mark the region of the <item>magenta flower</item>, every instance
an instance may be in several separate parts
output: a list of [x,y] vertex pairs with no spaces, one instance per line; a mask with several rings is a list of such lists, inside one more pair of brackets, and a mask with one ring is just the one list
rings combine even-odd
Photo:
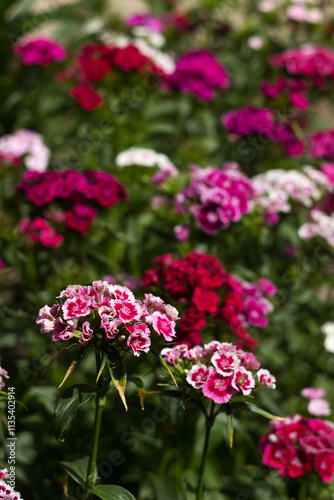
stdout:
[[163,314],[158,311],[156,311],[151,316],[152,320],[152,324],[155,331],[159,334],[163,334],[163,335],[167,341],[171,341],[176,334],[175,329],[175,321],[171,321],[167,316],[168,315]]
[[203,387],[203,394],[207,397],[211,399],[215,402],[219,404],[227,403],[231,398],[236,391],[231,385],[232,377],[226,377],[215,372],[208,376],[207,380]]
[[209,51],[203,50],[194,50],[181,56],[176,65],[174,73],[166,78],[167,85],[171,88],[179,90],[182,92],[191,92],[204,100],[213,100],[215,88],[225,90],[229,87],[229,78],[226,70],[222,64]]
[[19,43],[14,46],[14,52],[21,56],[23,64],[27,65],[27,66],[39,64],[43,66],[47,66],[54,62],[62,62],[66,57],[66,51],[61,45],[49,39],[28,39]]

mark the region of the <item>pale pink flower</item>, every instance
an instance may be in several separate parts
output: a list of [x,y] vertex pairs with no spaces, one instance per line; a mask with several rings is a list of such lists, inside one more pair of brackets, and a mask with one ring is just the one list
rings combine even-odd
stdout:
[[308,412],[312,415],[319,416],[327,416],[331,414],[331,410],[329,404],[326,400],[322,399],[311,399],[308,404],[307,408]]
[[312,400],[313,399],[320,399],[325,397],[326,395],[326,391],[321,387],[315,388],[307,387],[309,388],[304,388],[301,392],[302,395],[307,398]]
[[90,325],[91,324],[87,321],[82,324],[82,338],[78,341],[83,344],[88,341],[89,341],[93,333],[93,330],[89,327]]
[[142,307],[138,304],[129,300],[116,300],[113,306],[117,315],[123,323],[127,323],[135,320],[139,320],[142,314]]

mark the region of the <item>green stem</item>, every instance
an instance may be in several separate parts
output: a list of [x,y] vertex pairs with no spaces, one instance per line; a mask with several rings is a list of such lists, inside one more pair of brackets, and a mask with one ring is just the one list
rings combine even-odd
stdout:
[[[93,431],[93,435],[90,454],[87,471],[86,482],[86,490],[87,496],[93,487],[94,487],[96,478],[95,477],[95,472],[98,450],[99,438],[103,408],[105,404],[106,400],[105,392],[101,391],[102,392],[97,392],[95,402],[95,415]],[[99,372],[100,362],[100,358],[98,353],[96,358],[97,362],[97,373]],[[98,384],[100,387],[100,382],[102,378],[101,376]]]
[[212,401],[211,405],[210,414],[206,416],[206,428],[204,444],[203,449],[201,462],[199,472],[198,483],[197,487],[196,500],[203,500],[204,488],[204,477],[206,461],[208,448],[209,445],[210,433],[213,426],[215,417],[214,414],[215,403]]

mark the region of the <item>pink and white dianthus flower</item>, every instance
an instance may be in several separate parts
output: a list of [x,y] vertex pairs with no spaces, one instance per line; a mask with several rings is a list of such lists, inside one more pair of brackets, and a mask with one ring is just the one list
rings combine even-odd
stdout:
[[222,375],[216,372],[212,372],[208,377],[203,387],[203,393],[206,397],[210,398],[215,402],[219,404],[223,404],[228,402],[236,391],[231,384],[232,380],[232,376],[228,377]]
[[[158,297],[151,295],[146,297],[147,304],[135,298],[133,292],[125,286],[111,285],[106,281],[94,281],[92,286],[70,285],[59,294],[59,302],[50,307],[46,306],[41,308],[36,322],[40,325],[42,333],[52,333],[52,341],[69,341],[73,343],[79,342],[83,346],[96,348],[97,340],[99,347],[109,349],[108,344],[115,342],[116,349],[131,352],[137,357],[143,352],[147,353],[150,349],[151,341],[150,335],[153,322],[153,330],[163,334],[166,340],[171,340],[175,333],[175,321],[169,317],[178,318],[178,312],[173,306],[166,304]],[[165,312],[154,311],[154,306]]]
[[269,388],[274,389],[276,388],[276,378],[266,369],[259,369],[257,373],[257,377],[260,384],[264,385]]
[[234,389],[238,391],[241,390],[244,395],[251,395],[252,390],[255,386],[255,380],[253,377],[251,372],[242,367],[240,367],[234,371],[232,380],[231,384]]
[[150,336],[150,331],[146,324],[139,324],[135,325],[129,325],[125,328],[131,333],[127,340],[127,345],[132,348],[135,356],[139,356],[141,351],[146,353],[149,351],[151,343]]
[[157,311],[155,311],[151,316],[152,320],[152,324],[154,329],[159,335],[162,334],[167,341],[171,341],[176,334],[175,329],[175,322],[170,320],[165,314],[162,314]]
[[212,356],[211,360],[218,373],[225,376],[229,376],[233,374],[236,369],[240,364],[240,361],[237,355],[232,352],[224,352],[218,351]]
[[186,379],[188,383],[196,389],[199,389],[203,387],[207,380],[209,375],[214,372],[212,367],[207,367],[206,365],[202,364],[195,364],[188,373]]

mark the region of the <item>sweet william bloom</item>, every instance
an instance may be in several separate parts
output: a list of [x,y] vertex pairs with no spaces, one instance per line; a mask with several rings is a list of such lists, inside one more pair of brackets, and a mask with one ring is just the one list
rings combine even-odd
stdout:
[[68,299],[64,304],[62,308],[65,320],[77,317],[86,316],[91,313],[90,312],[91,300],[88,298],[75,297],[74,299]]
[[102,97],[99,93],[95,92],[93,88],[88,84],[83,83],[73,88],[70,92],[70,96],[76,98],[80,106],[86,111],[91,111],[101,106],[103,101]]
[[154,329],[159,335],[162,334],[165,338],[167,341],[171,341],[176,334],[175,329],[175,321],[173,321],[169,320],[167,316],[157,311],[156,311],[151,315],[152,320],[152,324]]
[[207,380],[209,375],[214,372],[212,367],[207,367],[206,365],[202,364],[195,364],[188,373],[186,378],[187,382],[191,385],[196,389],[198,389],[203,388],[203,387]]
[[209,374],[208,378],[203,387],[203,394],[207,397],[211,399],[215,402],[219,404],[227,403],[231,398],[236,391],[231,385],[232,377],[226,377],[216,372]]
[[264,385],[269,388],[275,389],[276,387],[276,378],[266,369],[260,369],[257,373],[257,377],[260,384]]
[[44,38],[36,39],[26,38],[26,39],[14,45],[14,52],[21,56],[23,64],[27,65],[27,66],[39,64],[43,66],[47,66],[54,62],[62,62],[66,57],[66,52],[64,47],[50,39]]
[[233,376],[231,383],[232,387],[237,391],[241,390],[244,395],[251,395],[252,390],[255,386],[255,380],[253,377],[251,372],[242,367],[240,367],[234,371]]
[[5,387],[5,383],[4,378],[6,379],[10,379],[9,378],[8,372],[4,369],[0,367],[0,390],[1,390]]
[[334,451],[321,453],[315,457],[315,469],[318,473],[321,478],[324,482],[331,482],[334,472]]
[[217,351],[212,357],[212,363],[216,369],[218,373],[225,376],[229,376],[233,374],[238,366],[240,365],[240,361],[237,355],[232,352],[225,352]]
[[129,336],[127,341],[127,345],[131,347],[135,356],[139,356],[141,352],[148,352],[151,344],[149,328],[144,324],[139,324],[137,325],[132,325],[126,326],[127,330],[130,332],[130,336]]

